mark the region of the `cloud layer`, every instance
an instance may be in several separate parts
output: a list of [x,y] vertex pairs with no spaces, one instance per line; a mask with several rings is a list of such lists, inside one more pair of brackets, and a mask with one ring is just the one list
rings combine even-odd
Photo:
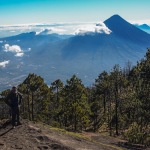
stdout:
[[18,57],[22,57],[24,54],[23,50],[19,47],[21,46],[15,45],[10,46],[9,44],[5,44],[3,47],[5,52],[11,52],[15,53],[15,56]]
[[[22,33],[31,32],[33,31],[37,33],[35,34],[45,35],[54,33],[59,34],[72,34],[70,35],[77,34],[83,32],[89,32],[104,33],[108,34],[109,33],[109,29],[105,26],[105,24],[101,22],[102,23],[95,24],[97,23],[67,23],[49,24],[30,24],[24,25],[6,26],[0,26],[0,30],[1,34],[0,36],[7,37],[5,36],[16,35]],[[86,30],[86,31],[84,30],[85,28]]]
[[[106,27],[104,23],[101,23],[103,22],[97,24],[93,22],[94,23],[90,22],[92,23],[61,23],[41,24],[43,23],[35,24],[30,24],[14,25],[0,26],[0,37],[6,37],[14,35],[17,35],[23,33],[29,32],[33,32],[33,31],[37,33],[38,34],[45,35],[54,33],[61,34],[79,34],[92,33],[96,32],[97,33],[102,33],[109,34],[110,32],[108,28]],[[129,20],[130,23],[135,24],[143,24],[145,23],[149,25],[150,27],[150,20]],[[3,42],[2,40],[1,42]]]
[[0,62],[0,67],[1,67],[5,68],[7,64],[9,64],[10,61],[8,60],[6,61]]
[[84,26],[86,25],[82,26],[75,31],[75,34],[83,35],[88,34],[98,33],[101,34],[110,34],[111,32],[111,31],[105,24],[101,22],[101,23],[89,25]]
[[54,28],[48,28],[46,29],[42,29],[41,31],[37,32],[36,31],[36,35],[46,35],[54,33],[63,34],[65,33],[65,30],[64,29]]

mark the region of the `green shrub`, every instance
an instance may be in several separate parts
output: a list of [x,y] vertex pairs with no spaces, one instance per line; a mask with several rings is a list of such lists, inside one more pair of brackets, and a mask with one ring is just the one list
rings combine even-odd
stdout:
[[131,143],[138,144],[142,144],[148,146],[150,145],[150,134],[148,130],[148,129],[143,128],[141,131],[141,127],[135,122],[134,123],[133,122],[127,131],[125,131],[124,135],[126,139],[127,140]]

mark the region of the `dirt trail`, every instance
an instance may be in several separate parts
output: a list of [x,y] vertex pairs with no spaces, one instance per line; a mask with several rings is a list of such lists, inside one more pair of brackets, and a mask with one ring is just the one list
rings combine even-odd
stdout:
[[39,124],[34,124],[34,123],[23,120],[22,122],[23,124],[19,126],[18,126],[14,129],[12,129],[10,122],[6,122],[4,123],[0,122],[0,150],[12,150],[16,149],[27,150],[47,150],[45,149],[52,150],[122,150],[126,148],[120,147],[119,148],[118,142],[120,141],[109,139],[105,139],[106,137],[95,135],[97,134],[92,134],[86,135],[89,133],[83,133],[83,135],[87,137],[90,136],[91,140],[81,138],[66,134],[62,132],[53,130]]

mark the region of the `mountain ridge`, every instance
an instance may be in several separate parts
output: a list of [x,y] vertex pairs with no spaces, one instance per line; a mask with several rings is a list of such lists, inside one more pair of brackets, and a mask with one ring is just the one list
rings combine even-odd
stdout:
[[[146,39],[146,42],[149,42],[150,39],[149,38],[150,35],[147,33],[134,26],[128,22],[118,15],[114,15],[112,16],[108,19],[104,21],[104,22],[109,29],[113,32],[119,36],[131,41],[137,43],[137,41],[140,42],[145,43],[145,41]],[[142,36],[146,37],[145,38],[144,40],[143,38],[139,37]],[[137,36],[138,35],[136,34],[141,35],[139,36]],[[133,37],[135,38],[130,38]],[[131,35],[132,33],[132,37]]]
[[149,35],[150,33],[150,26],[146,24],[140,24],[142,25],[135,24],[136,27],[148,33]]
[[[3,62],[4,60],[9,61],[5,68],[1,68],[0,88],[2,89],[11,86],[15,84],[12,80],[17,77],[27,75],[30,73],[35,73],[43,77],[46,82],[52,82],[59,78],[64,82],[74,74],[77,74],[82,80],[85,85],[89,85],[93,83],[94,79],[103,71],[110,71],[115,64],[119,64],[123,68],[129,60],[135,66],[136,62],[143,58],[145,54],[148,47],[150,47],[150,35],[139,29],[133,25],[129,23],[118,15],[115,15],[104,21],[107,27],[112,31],[110,34],[100,33],[94,33],[90,34],[69,36],[64,38],[60,37],[55,34],[43,35],[36,35],[36,32],[27,33],[16,36],[4,38],[1,38],[0,41],[5,41],[0,43],[0,56],[1,54],[0,62]],[[23,57],[16,57],[15,53],[17,52],[16,46],[13,45],[17,45],[21,49],[24,54]],[[5,50],[5,44],[7,44],[7,53]],[[21,80],[21,79],[17,81],[17,85]],[[13,48],[14,52],[11,51]]]

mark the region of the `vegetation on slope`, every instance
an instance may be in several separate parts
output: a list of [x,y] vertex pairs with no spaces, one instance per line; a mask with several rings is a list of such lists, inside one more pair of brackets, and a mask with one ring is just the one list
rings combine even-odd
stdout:
[[[149,81],[150,73],[150,49],[148,49],[144,59],[137,63],[137,65],[132,68],[129,62],[123,70],[117,65],[109,72],[104,71],[96,79],[94,84],[90,87],[85,87],[80,79],[75,75],[74,75],[63,84],[61,80],[59,79],[53,82],[49,88],[44,82],[43,78],[34,74],[29,74],[22,84],[18,85],[18,90],[23,94],[24,98],[21,110],[23,117],[33,121],[40,121],[52,126],[61,128],[77,132],[84,131],[108,131],[111,136],[116,135],[116,136],[121,135],[130,142],[139,144],[150,145],[150,79]],[[1,119],[7,117],[8,113],[5,105],[1,105],[1,111],[0,115]],[[8,89],[0,94],[5,97],[9,91]]]

